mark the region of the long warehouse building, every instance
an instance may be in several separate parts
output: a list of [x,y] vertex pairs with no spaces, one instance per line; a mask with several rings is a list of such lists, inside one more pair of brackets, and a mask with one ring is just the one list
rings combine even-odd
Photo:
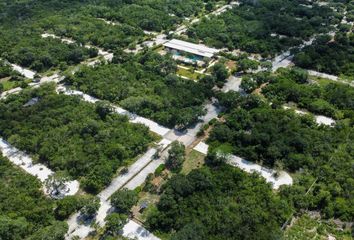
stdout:
[[172,39],[164,44],[164,47],[168,49],[174,51],[172,50],[193,54],[200,57],[211,58],[215,56],[219,51],[218,49],[210,48],[203,45],[197,44],[175,39]]

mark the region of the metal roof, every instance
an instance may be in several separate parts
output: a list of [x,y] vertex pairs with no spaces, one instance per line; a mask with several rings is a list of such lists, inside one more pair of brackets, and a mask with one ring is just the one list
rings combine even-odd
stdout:
[[211,58],[215,54],[219,52],[219,50],[212,48],[207,47],[203,45],[197,44],[192,43],[180,40],[174,39],[171,40],[163,44],[166,47],[182,51],[194,54],[199,56]]

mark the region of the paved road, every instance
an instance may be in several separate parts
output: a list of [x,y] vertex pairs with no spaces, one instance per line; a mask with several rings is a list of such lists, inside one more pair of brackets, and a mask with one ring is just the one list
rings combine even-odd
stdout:
[[[291,52],[291,49],[296,49],[300,50],[307,46],[312,45],[312,44],[318,36],[322,35],[324,34],[316,34],[308,40],[303,42],[300,46],[294,47],[284,52],[277,56],[273,59],[272,63],[273,69],[272,67],[273,72],[282,67],[285,68],[290,66],[293,65],[292,58],[293,60],[293,55],[289,52]],[[335,33],[336,32],[329,32],[327,34],[333,37]]]
[[[98,195],[102,203],[97,215],[97,222],[102,225],[104,224],[104,219],[111,207],[109,201],[109,197],[117,190],[125,186],[132,189],[142,184],[149,173],[154,171],[163,160],[162,159],[151,161],[152,156],[157,149],[151,149],[146,153],[133,164],[126,175],[119,176],[112,181],[111,185],[104,190]],[[220,111],[217,107],[210,103],[206,105],[207,113],[201,120],[201,122],[187,129],[186,131],[182,132],[176,130],[162,129],[154,131],[163,136],[166,143],[174,140],[178,140],[182,142],[187,146],[194,142],[197,133],[201,126],[217,116]],[[66,238],[71,239],[74,235],[78,235],[81,239],[89,234],[89,232],[93,230],[89,225],[82,224],[78,221],[79,214],[75,214],[68,220],[69,228],[69,233]],[[239,86],[239,80],[231,78],[229,83],[230,85],[226,87],[230,90],[236,90]],[[166,36],[161,34],[154,39],[155,44],[160,44],[166,41]],[[151,125],[159,126],[159,125],[147,119],[141,123],[149,125],[150,129],[154,129]],[[94,102],[98,100],[86,95],[82,94],[87,101]],[[218,14],[228,8],[225,6],[211,14]],[[182,32],[188,29],[184,26],[180,26],[177,30]],[[199,19],[194,19],[191,23],[199,22]],[[116,112],[123,111],[119,107]],[[135,119],[140,119],[137,115]],[[152,122],[154,124],[148,124]]]
[[202,126],[218,116],[218,115],[221,111],[218,107],[211,103],[209,103],[205,105],[206,113],[203,117],[201,117],[199,122],[190,127],[185,130],[182,131],[177,129],[174,129],[168,132],[164,137],[169,140],[171,141],[175,141],[176,140],[181,142],[186,146],[188,146],[192,144],[197,138],[196,136],[198,132]]
[[[109,197],[115,192],[123,187],[133,189],[142,184],[149,173],[153,173],[158,166],[164,162],[165,152],[163,156],[157,160],[152,160],[152,156],[156,153],[156,149],[152,148],[141,157],[131,166],[130,166],[127,174],[116,177],[109,186],[98,195],[101,202],[101,206],[96,217],[96,221],[99,225],[104,226],[104,220],[111,208]],[[131,118],[131,122],[138,122],[147,125],[150,129],[150,130],[163,136],[164,138],[160,143],[165,149],[173,140],[177,140],[188,146],[196,140],[196,135],[201,126],[217,116],[220,111],[216,106],[210,103],[205,106],[207,111],[206,115],[201,118],[200,122],[182,132],[174,129],[168,129],[163,127],[161,131],[160,125],[148,119],[142,120],[143,118],[135,115]],[[75,236],[79,236],[81,238],[88,235],[93,230],[89,225],[80,223],[80,215],[77,213],[68,220],[70,227],[66,239],[71,239]],[[100,100],[78,91],[71,90],[61,87],[58,88],[65,94],[82,96],[83,100],[94,103]],[[115,109],[118,114],[133,115],[120,107],[114,106]]]
[[272,71],[274,72],[280,68],[284,68],[288,67],[294,63],[292,61],[293,55],[290,54],[290,51],[287,51],[275,57],[272,62]]
[[[157,150],[156,148],[151,148],[129,167],[127,174],[120,175],[113,179],[110,185],[100,193],[97,195],[100,200],[100,207],[97,213],[95,221],[98,224],[103,227],[105,223],[104,218],[112,211],[112,207],[109,199],[113,193],[126,186],[129,189],[134,189],[142,184],[145,180],[148,174],[153,173],[159,165],[163,163],[167,153],[166,149],[171,142],[165,139],[164,139],[157,145],[161,145],[164,150],[162,156],[158,159],[154,160],[153,157]],[[69,230],[66,236],[67,240],[71,239],[75,236],[79,236],[81,238],[88,236],[90,232],[94,230],[90,226],[92,222],[88,222],[82,223],[80,220],[80,215],[81,214],[77,213],[71,216],[67,222],[69,226]]]
[[[153,173],[158,166],[163,163],[167,153],[168,152],[164,151],[162,157],[156,160],[152,160],[152,156],[157,152],[156,148],[152,148],[141,157],[131,166],[130,166],[127,174],[118,176],[114,179],[110,185],[97,196],[100,198],[101,205],[96,217],[96,221],[100,226],[104,226],[104,219],[111,210],[111,206],[108,198],[115,192],[123,187],[133,189],[142,184],[149,173]],[[220,111],[216,106],[210,103],[205,106],[207,111],[206,115],[201,118],[200,122],[182,132],[177,130],[164,128],[163,132],[161,129],[156,131],[156,126],[160,126],[159,124],[147,119],[143,121],[136,119],[145,119],[136,115],[130,120],[132,121],[139,122],[147,125],[152,130],[164,137],[160,143],[165,149],[173,140],[177,140],[188,146],[196,140],[196,135],[201,126],[217,116]],[[68,220],[70,227],[66,239],[71,239],[75,236],[82,238],[88,235],[93,230],[87,223],[85,224],[80,223],[80,215],[77,213]],[[69,95],[79,95],[86,101],[93,103],[97,102],[99,100],[79,91],[69,90],[61,87],[60,90]],[[120,114],[133,115],[125,110],[116,106],[115,107],[116,112]]]

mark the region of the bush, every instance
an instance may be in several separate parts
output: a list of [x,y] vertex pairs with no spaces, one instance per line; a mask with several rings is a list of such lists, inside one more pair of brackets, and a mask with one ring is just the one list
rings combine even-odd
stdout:
[[115,192],[112,196],[111,199],[112,206],[114,206],[115,207],[117,212],[120,213],[124,214],[128,214],[133,205],[137,204],[138,198],[136,191],[125,189]]
[[181,170],[183,163],[185,159],[185,146],[181,143],[177,141],[175,141],[171,144],[171,148],[168,152],[169,155],[166,161],[166,167],[170,170],[175,172],[179,172]]
[[80,205],[79,197],[75,196],[68,196],[64,198],[57,201],[57,206],[55,210],[55,215],[57,219],[62,220],[66,219],[67,218],[76,211],[82,207],[81,203]]
[[87,218],[91,218],[95,216],[100,206],[100,201],[98,197],[91,197],[85,204],[81,210],[82,211],[80,211],[83,216]]
[[114,236],[118,235],[118,233],[122,230],[124,226],[128,221],[128,217],[125,215],[123,214],[113,213],[109,215],[108,215],[105,220],[106,220],[106,231],[108,235]]
[[163,171],[164,171],[166,167],[165,168],[165,164],[160,164],[157,169],[156,169],[154,174],[156,175],[154,176],[160,176]]

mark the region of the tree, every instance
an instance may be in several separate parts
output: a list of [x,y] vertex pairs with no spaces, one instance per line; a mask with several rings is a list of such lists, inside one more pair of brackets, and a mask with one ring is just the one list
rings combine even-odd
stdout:
[[28,223],[25,218],[21,218],[13,219],[6,216],[0,216],[0,239],[4,240],[23,239],[24,239],[24,237],[28,231],[29,224]]
[[80,211],[81,214],[86,218],[93,218],[96,214],[96,213],[100,206],[100,201],[98,197],[91,197],[86,203]]
[[47,227],[41,229],[29,237],[28,240],[64,240],[65,238],[65,234],[67,233],[68,229],[68,224],[65,222],[54,221],[56,222],[52,223],[54,224]]
[[68,57],[68,60],[76,64],[77,64],[84,60],[84,54],[82,49],[74,49],[70,54]]
[[127,62],[131,60],[132,58],[131,54],[124,51],[125,50],[119,49],[114,52],[114,56],[112,60],[112,63],[118,64],[122,64]]
[[242,59],[238,62],[238,71],[248,72],[247,71],[247,70],[252,69],[252,70],[256,70],[258,68],[259,64],[257,61],[246,58]]
[[111,213],[113,214],[108,215],[105,220],[106,222],[106,230],[107,234],[114,236],[115,236],[123,229],[124,225],[128,222],[128,218],[127,215],[115,213]]
[[284,167],[282,162],[278,160],[277,159],[274,163],[275,173],[274,171],[274,176],[275,178],[279,177],[281,172],[283,171]]
[[61,199],[56,202],[56,206],[55,213],[56,219],[60,220],[64,220],[66,219],[72,214],[76,211],[83,207],[88,200],[86,196],[80,196],[74,195],[76,196],[66,196],[65,198]]
[[176,61],[175,61],[170,57],[164,57],[160,63],[159,65],[160,73],[161,75],[166,76],[177,71],[177,65]]
[[177,141],[173,141],[175,142],[172,142],[171,147],[168,152],[169,155],[168,156],[166,160],[166,167],[170,170],[175,172],[179,172],[182,168],[183,163],[185,159],[185,146],[181,143]]
[[195,222],[193,222],[186,225],[179,231],[175,233],[171,236],[171,240],[202,240],[207,239],[207,237],[205,233],[204,228],[201,223]]
[[46,190],[49,195],[54,198],[62,198],[64,195],[67,189],[66,182],[68,181],[68,177],[67,177],[60,173],[55,173],[48,177],[48,179],[46,179],[45,184]]
[[224,64],[220,63],[216,63],[212,68],[212,74],[216,79],[218,86],[221,87],[228,77],[229,75],[229,73]]
[[300,84],[303,84],[308,83],[308,79],[309,75],[307,71],[300,68],[293,67],[295,68],[291,68],[289,72],[288,70],[289,75],[289,79],[290,78]]
[[242,78],[242,81],[240,86],[246,93],[250,93],[254,91],[257,87],[257,82],[252,79],[251,77],[247,76],[246,76]]
[[211,1],[207,2],[207,4],[205,6],[205,10],[209,12],[213,10],[214,6],[213,2],[209,2]]
[[180,129],[184,129],[193,123],[195,123],[199,118],[205,114],[205,109],[203,109],[203,107],[199,106],[201,107],[192,107],[184,108],[180,110],[180,113],[177,117],[175,121],[176,127]]
[[268,61],[264,61],[260,63],[260,66],[266,70],[269,71],[272,69],[272,62]]
[[138,199],[137,193],[135,191],[126,189],[124,189],[116,192],[112,195],[111,200],[112,206],[115,207],[115,208],[118,213],[125,214],[129,214],[131,207],[137,203]]
[[219,152],[209,152],[206,157],[205,162],[210,166],[219,166],[227,162],[228,161],[228,157],[227,154]]
[[178,174],[174,175],[164,186],[162,195],[157,205],[157,209],[149,215],[146,221],[150,229],[164,233],[172,234],[171,240],[210,239],[258,239],[262,240],[275,239],[281,239],[281,234],[280,227],[289,215],[292,209],[288,204],[273,193],[271,187],[263,180],[255,174],[251,175],[238,168],[223,163],[217,170],[207,167],[193,170],[188,175]]
[[109,102],[105,101],[98,101],[100,102],[96,103],[96,110],[97,114],[102,118],[100,119],[105,119],[107,115],[108,115],[113,112],[113,108]]
[[[18,148],[31,154],[37,155],[39,161],[48,165],[52,169],[69,175],[70,179],[79,179],[83,188],[90,193],[96,193],[109,184],[117,169],[123,165],[124,160],[133,158],[139,154],[145,152],[148,145],[154,138],[148,131],[147,127],[140,124],[134,124],[129,122],[126,116],[111,114],[104,119],[102,119],[109,111],[105,106],[96,108],[96,106],[81,100],[77,97],[54,93],[54,85],[46,85],[36,89],[30,89],[10,99],[6,99],[13,104],[1,104],[1,110],[10,114],[0,114],[0,131],[9,133],[2,136]],[[68,190],[65,186],[65,178],[54,174],[47,182],[48,193],[61,197]],[[30,109],[19,107],[24,104],[22,99],[29,100],[36,97],[40,99],[28,114],[24,114]],[[101,117],[97,112],[101,112]],[[9,124],[11,122],[17,124]]]
[[1,156],[0,157],[0,222],[0,239],[9,240],[15,240],[26,239],[33,233],[54,223],[55,223],[54,212],[54,201],[43,194],[42,189],[41,190],[42,184],[39,179],[25,172],[20,168],[12,163],[7,159]]
[[236,108],[240,105],[242,98],[240,92],[230,91],[226,93],[221,92],[217,94],[218,101],[218,104],[226,110],[224,111],[229,111]]

